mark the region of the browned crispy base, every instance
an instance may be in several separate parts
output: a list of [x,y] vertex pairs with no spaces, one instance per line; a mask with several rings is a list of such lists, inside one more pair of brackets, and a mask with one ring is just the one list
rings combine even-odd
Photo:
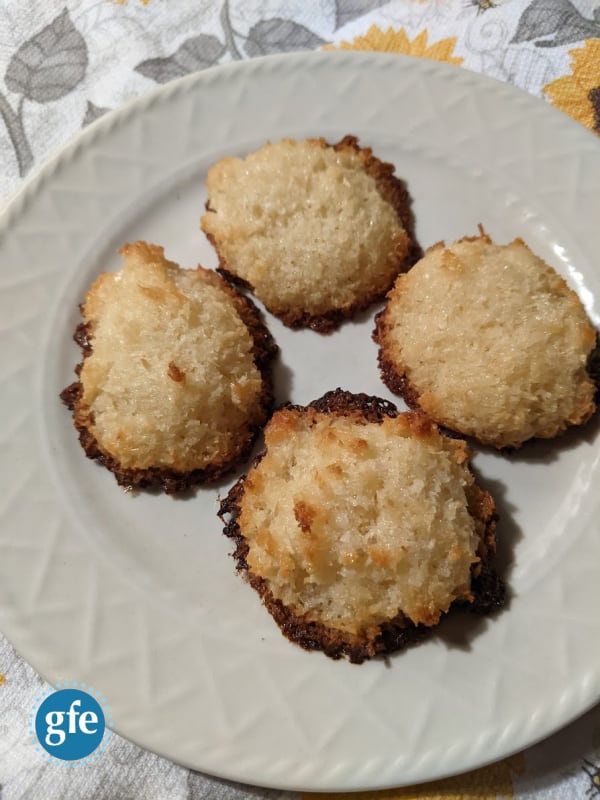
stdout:
[[[329,144],[323,139],[314,139],[323,147],[331,147],[337,151],[348,149],[365,154],[365,171],[375,180],[379,193],[394,209],[410,239],[410,245],[406,260],[400,271],[408,269],[422,257],[423,252],[415,236],[415,221],[411,206],[411,199],[404,182],[394,175],[394,165],[378,160],[372,153],[372,149],[359,147],[357,137],[348,135],[335,144]],[[319,333],[328,333],[339,327],[344,320],[351,318],[374,303],[383,299],[393,283],[393,279],[384,291],[365,296],[351,305],[340,309],[334,309],[318,315],[290,310],[282,310],[269,307],[268,310],[280,319],[287,326],[293,329],[310,328]],[[220,250],[214,236],[207,234],[208,239],[215,249],[219,260],[218,272],[232,283],[254,293],[254,287],[249,283],[232,272]],[[210,207],[210,197],[206,204],[206,211],[215,211]]]
[[[204,468],[183,472],[163,467],[155,467],[140,469],[124,469],[118,460],[103,450],[86,425],[87,416],[81,407],[82,384],[78,381],[64,389],[59,396],[73,413],[74,425],[78,432],[80,442],[87,456],[113,472],[118,483],[128,489],[159,489],[168,494],[181,493],[196,485],[218,481],[248,456],[261,429],[260,425],[249,426],[246,439],[240,442],[237,451],[228,458]],[[263,387],[261,402],[265,422],[271,413],[274,401],[271,372],[271,362],[279,349],[261,318],[259,310],[249,299],[242,296],[227,284],[221,285],[232,298],[239,314],[249,331],[254,343],[253,352],[254,361],[261,374]],[[83,360],[92,353],[93,335],[87,324],[81,323],[76,328],[74,339],[82,349]],[[80,374],[83,361],[75,369],[76,375]]]
[[415,409],[419,408],[419,395],[405,374],[399,371],[393,361],[388,357],[385,345],[385,308],[375,316],[375,327],[372,336],[373,340],[379,346],[378,355],[378,363],[382,380],[387,387],[395,394],[401,397],[411,409]]
[[[220,505],[219,515],[225,524],[224,533],[235,542],[236,548],[232,555],[237,562],[237,570],[245,574],[248,581],[261,597],[264,605],[287,638],[308,650],[320,650],[333,659],[347,657],[352,663],[360,663],[374,656],[389,654],[419,641],[433,631],[431,627],[414,624],[400,612],[396,617],[381,624],[375,634],[354,634],[336,629],[321,622],[308,619],[306,615],[284,604],[273,596],[268,581],[250,570],[247,561],[249,546],[238,524],[246,476],[242,476],[234,485]],[[477,613],[487,614],[500,608],[504,604],[505,586],[493,567],[496,545],[496,529],[497,515],[492,497],[476,485],[469,499],[469,513],[485,525],[478,550],[481,561],[472,568],[472,602],[455,603]],[[399,413],[394,405],[382,399],[364,394],[353,394],[337,388],[307,406],[317,411],[344,416],[360,412],[368,422],[379,423],[386,417],[396,417]],[[427,428],[432,424],[423,416],[423,425]],[[288,406],[297,411],[305,410],[300,406]],[[263,453],[255,463],[261,460]]]
[[596,332],[596,340],[594,348],[590,354],[586,368],[590,378],[596,387],[596,392],[594,400],[597,407],[600,407],[600,333]]

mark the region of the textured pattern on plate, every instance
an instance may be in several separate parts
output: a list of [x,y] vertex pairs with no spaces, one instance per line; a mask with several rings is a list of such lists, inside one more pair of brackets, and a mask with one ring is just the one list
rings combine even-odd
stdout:
[[[57,394],[69,380],[77,352],[68,342],[83,291],[125,238],[155,235],[170,257],[188,265],[212,257],[196,226],[203,202],[202,178],[213,159],[283,136],[356,134],[397,163],[414,196],[421,243],[468,233],[482,220],[500,239],[520,234],[569,278],[597,323],[600,291],[596,242],[600,153],[595,138],[541,103],[506,86],[440,64],[380,55],[328,53],[271,58],[210,70],[161,89],[119,113],[101,119],[28,183],[2,217],[0,231],[1,374],[0,624],[23,655],[47,678],[86,680],[109,698],[118,732],[188,766],[240,780],[290,788],[364,788],[416,782],[471,768],[533,742],[589,707],[600,695],[599,545],[597,536],[599,455],[593,441],[598,425],[556,446],[544,446],[512,461],[487,453],[476,464],[505,511],[504,534],[511,542],[513,596],[509,609],[491,622],[447,625],[439,638],[393,659],[357,667],[303,652],[284,641],[251,592],[235,575],[216,517],[216,491],[202,489],[193,501],[124,496],[104,471],[84,460]],[[271,325],[294,379],[286,381],[294,401],[307,402],[334,385],[386,395],[377,377],[370,318],[326,341]]]

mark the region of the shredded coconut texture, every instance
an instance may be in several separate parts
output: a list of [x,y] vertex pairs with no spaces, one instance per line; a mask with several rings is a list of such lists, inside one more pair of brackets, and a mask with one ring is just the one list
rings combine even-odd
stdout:
[[205,269],[186,270],[165,259],[162,248],[140,242],[123,247],[124,265],[120,272],[102,274],[89,292],[82,310],[93,351],[84,360],[80,375],[82,394],[77,409],[77,423],[88,428],[102,450],[118,461],[121,469],[164,467],[181,472],[204,468],[228,461],[249,438],[249,427],[264,423],[263,382],[252,355],[253,341],[238,312],[230,290],[218,275]]
[[385,173],[385,181],[395,181],[382,163],[373,158],[370,151],[353,146],[329,146],[322,140],[296,141],[287,139],[275,144],[268,144],[245,158],[224,158],[209,170],[207,182],[209,209],[200,223],[216,247],[224,270],[249,285],[269,310],[289,324],[295,325],[336,311],[346,315],[384,295],[405,263],[410,241],[396,210],[384,197],[375,175],[378,169]]
[[568,426],[585,423],[595,410],[594,397],[596,388],[587,371],[588,360],[597,338],[579,299],[558,274],[519,240],[500,247],[485,236],[464,239],[446,248],[443,243],[433,246],[409,273],[398,278],[378,323],[375,337],[380,343],[380,362],[385,381],[394,390],[399,391],[411,405],[421,407],[438,423],[498,447],[516,446],[533,437],[552,438]]
[[417,624],[434,625],[455,599],[470,600],[471,566],[479,560],[476,552],[483,526],[469,513],[480,493],[467,466],[468,453],[463,442],[445,438],[422,414],[411,412],[374,423],[355,412],[344,415],[319,413],[310,407],[284,409],[275,413],[265,430],[266,453],[245,479],[237,526],[249,548],[245,559],[252,574],[265,580],[272,595],[305,621],[312,620],[343,632],[376,636],[380,624],[403,615]]

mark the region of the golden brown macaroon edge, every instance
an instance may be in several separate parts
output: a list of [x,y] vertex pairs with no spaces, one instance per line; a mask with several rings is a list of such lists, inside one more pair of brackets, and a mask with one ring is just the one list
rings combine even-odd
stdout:
[[[412,383],[406,372],[400,371],[394,361],[385,354],[385,342],[387,330],[386,319],[387,301],[394,287],[393,286],[386,298],[386,305],[375,316],[375,326],[371,337],[379,348],[377,358],[381,378],[386,387],[394,394],[400,397],[413,410],[422,410],[419,401],[420,393]],[[587,417],[580,422],[566,422],[563,428],[550,437],[534,436],[519,443],[501,446],[489,441],[481,439],[471,434],[467,434],[452,426],[440,417],[433,420],[447,434],[469,437],[484,445],[491,446],[502,452],[509,453],[518,449],[524,444],[537,440],[556,438],[571,428],[586,424],[597,412],[600,405],[600,332],[594,329],[596,336],[595,344],[589,355],[586,370],[590,379],[596,388],[593,407]],[[464,236],[451,244],[457,244],[485,239],[490,245],[494,242],[479,222],[479,236]],[[441,240],[433,244],[424,251],[422,258],[437,249],[449,247]],[[566,289],[580,299],[563,279]],[[513,242],[521,242],[529,249],[528,245],[518,237]]]
[[[371,147],[360,147],[356,136],[346,135],[338,143],[329,143],[323,138],[311,138],[304,140],[318,145],[323,148],[330,148],[338,152],[347,148],[361,155],[365,172],[374,179],[380,196],[393,208],[409,239],[409,247],[403,263],[387,289],[365,297],[342,309],[333,309],[320,315],[313,315],[307,312],[296,314],[289,312],[280,312],[270,308],[266,309],[291,329],[300,329],[309,328],[321,334],[329,333],[337,329],[344,321],[352,318],[358,313],[384,298],[398,274],[407,270],[422,257],[423,253],[415,234],[415,218],[412,209],[412,200],[404,180],[395,175],[395,165],[382,161],[375,156]],[[206,237],[215,250],[219,263],[216,270],[232,284],[254,293],[252,284],[231,271],[213,235],[205,231]],[[210,197],[205,205],[206,213],[217,213],[210,205]]]
[[[239,316],[250,334],[253,344],[252,353],[254,364],[260,372],[263,390],[260,400],[264,413],[263,423],[248,426],[248,435],[231,457],[204,468],[183,472],[164,467],[153,467],[138,469],[122,468],[118,459],[104,450],[86,425],[86,413],[81,404],[83,388],[79,379],[60,392],[60,398],[72,413],[74,426],[78,433],[80,443],[87,457],[96,461],[114,474],[117,483],[128,490],[137,489],[161,490],[170,495],[185,492],[197,485],[217,482],[248,458],[259,434],[269,418],[273,408],[274,398],[271,362],[280,350],[262,318],[261,312],[250,299],[242,295],[232,286],[213,271],[200,266],[196,268],[208,275],[212,283],[222,289],[232,300]],[[76,328],[72,339],[81,347],[82,361],[77,364],[74,371],[79,377],[85,360],[93,351],[93,333],[90,323],[80,322]],[[173,381],[178,381],[178,374],[170,369],[169,374]],[[125,245],[117,252],[124,254],[130,245]],[[79,305],[82,315],[85,303]],[[135,242],[132,246],[146,243]]]
[[[224,524],[224,534],[235,542],[234,558],[237,571],[244,575],[286,638],[305,649],[322,651],[325,655],[335,660],[345,657],[351,662],[359,664],[373,657],[388,655],[420,641],[435,630],[435,626],[416,625],[400,612],[396,617],[377,626],[377,633],[371,636],[352,634],[306,618],[306,614],[299,614],[272,595],[268,581],[251,571],[247,562],[249,546],[238,524],[246,474],[234,484],[221,504],[218,515]],[[483,526],[477,553],[479,561],[471,567],[471,587],[472,601],[455,601],[450,608],[463,608],[477,614],[489,614],[503,607],[505,596],[505,584],[495,569],[497,512],[492,496],[474,482],[471,497],[467,499],[470,515]],[[302,412],[311,409],[319,413],[347,416],[360,414],[367,423],[381,423],[385,417],[396,417],[403,413],[409,415],[411,428],[417,436],[429,436],[434,429],[445,435],[422,411],[401,412],[389,401],[362,393],[352,393],[337,388],[305,406],[286,404],[281,408]],[[266,450],[255,459],[253,466],[257,465],[265,455]]]

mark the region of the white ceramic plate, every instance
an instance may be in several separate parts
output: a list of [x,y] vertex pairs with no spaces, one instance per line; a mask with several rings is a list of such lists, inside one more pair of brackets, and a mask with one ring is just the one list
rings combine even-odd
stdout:
[[[599,321],[600,273],[598,266],[600,147],[593,136],[538,101],[499,83],[433,62],[372,54],[320,53],[261,59],[210,70],[167,86],[94,125],[27,184],[2,217],[0,232],[0,323],[2,406],[0,421],[0,625],[21,653],[48,679],[83,680],[102,691],[112,706],[116,729],[137,743],[199,770],[257,784],[302,789],[352,789],[407,784],[463,771],[533,743],[587,709],[600,697],[600,562],[597,421],[553,443],[533,444],[512,457],[482,451],[474,460],[481,482],[492,491],[500,510],[500,560],[505,566],[512,595],[509,607],[494,619],[449,619],[429,642],[394,657],[357,666],[304,651],[284,639],[252,590],[238,578],[216,515],[217,490],[201,488],[192,500],[122,492],[112,475],[84,457],[58,392],[70,382],[79,353],[71,339],[83,293],[99,272],[120,266],[114,250],[127,240],[144,239],[165,245],[168,256],[184,265],[215,265],[215,257],[197,226],[205,200],[204,180],[208,166],[221,156],[242,154],[271,138],[357,134],[409,182],[422,245],[474,233],[480,221],[499,243],[519,236],[566,277],[579,294],[596,325]],[[335,386],[390,397],[377,375],[371,312],[330,337],[287,330],[269,316],[269,324],[283,351],[277,377],[279,398],[305,404]]]

